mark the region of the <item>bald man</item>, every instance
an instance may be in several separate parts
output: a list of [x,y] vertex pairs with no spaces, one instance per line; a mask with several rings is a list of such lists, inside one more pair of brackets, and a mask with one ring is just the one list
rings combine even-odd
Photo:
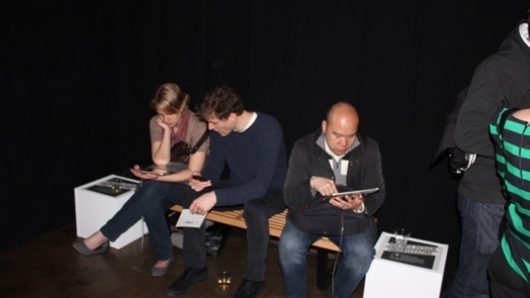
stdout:
[[[372,216],[383,204],[385,196],[385,189],[380,156],[378,145],[375,141],[358,133],[359,117],[357,110],[350,103],[338,102],[330,108],[318,131],[302,138],[296,142],[291,153],[286,181],[284,187],[284,198],[289,210],[286,224],[279,242],[279,256],[287,297],[306,297],[306,260],[307,252],[312,243],[325,235],[342,249],[342,259],[335,271],[334,281],[332,285],[332,297],[351,297],[357,286],[364,277],[373,259],[375,235]],[[369,195],[342,196],[329,198],[330,195],[340,191],[376,188],[380,191]]]

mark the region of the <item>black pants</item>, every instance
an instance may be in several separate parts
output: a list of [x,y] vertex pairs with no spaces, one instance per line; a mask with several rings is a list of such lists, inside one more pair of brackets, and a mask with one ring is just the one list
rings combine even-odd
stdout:
[[[261,281],[265,280],[267,250],[269,242],[269,230],[268,219],[272,216],[283,211],[286,207],[281,192],[268,192],[264,197],[248,201],[243,205],[244,211],[243,215],[247,226],[246,234],[247,242],[247,266],[245,278],[254,281]],[[206,267],[206,263],[207,249],[205,245],[206,235],[205,224],[200,228],[183,228],[183,234],[184,238],[183,243],[183,255],[186,266],[197,269]],[[227,185],[222,186],[227,188]],[[170,206],[169,201],[167,206]]]
[[488,274],[489,272],[491,292],[493,298],[525,298],[530,297],[528,291],[528,286],[525,281],[514,272],[508,265],[500,248],[497,248],[491,259]]

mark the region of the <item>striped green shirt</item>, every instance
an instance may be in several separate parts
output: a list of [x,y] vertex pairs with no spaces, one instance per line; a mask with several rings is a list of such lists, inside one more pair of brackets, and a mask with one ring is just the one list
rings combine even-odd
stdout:
[[[506,229],[501,237],[500,248],[510,268],[526,281],[530,282],[530,157],[530,124],[513,117],[513,112],[503,107],[495,116],[489,126],[489,130],[495,144],[497,172],[501,178],[507,203],[506,220]],[[503,121],[503,114],[506,119]]]

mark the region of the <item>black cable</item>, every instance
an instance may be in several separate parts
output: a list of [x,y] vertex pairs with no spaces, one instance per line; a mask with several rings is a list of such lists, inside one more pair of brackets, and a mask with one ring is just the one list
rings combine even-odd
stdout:
[[338,261],[339,257],[342,252],[342,248],[344,233],[344,214],[345,210],[342,210],[341,217],[341,226],[339,240],[339,252],[337,252],[334,263],[332,271],[331,283],[332,291],[332,297],[334,298],[335,296],[335,274],[338,263]]

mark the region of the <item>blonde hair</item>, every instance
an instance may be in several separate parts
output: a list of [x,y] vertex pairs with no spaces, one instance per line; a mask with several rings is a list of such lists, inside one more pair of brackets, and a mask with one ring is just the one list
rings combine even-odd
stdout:
[[163,83],[157,90],[155,94],[150,103],[151,107],[155,110],[160,109],[168,114],[182,114],[187,109],[189,101],[190,96],[182,90],[179,86],[174,83]]

